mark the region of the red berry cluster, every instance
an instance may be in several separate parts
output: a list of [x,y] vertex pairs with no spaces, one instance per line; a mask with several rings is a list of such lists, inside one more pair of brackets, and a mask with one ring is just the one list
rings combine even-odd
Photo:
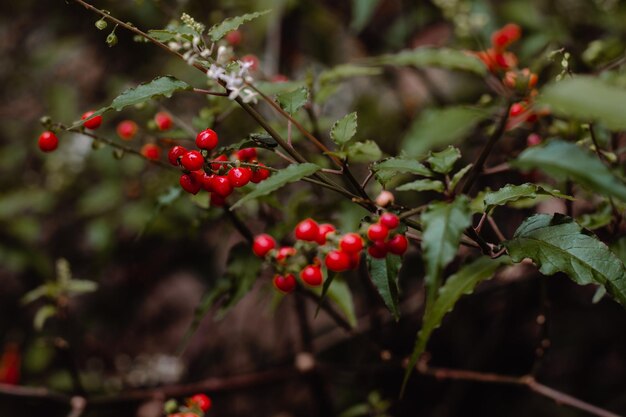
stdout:
[[[218,134],[211,129],[206,129],[197,134],[195,143],[199,150],[190,150],[178,145],[171,148],[168,153],[168,161],[175,166],[181,166],[184,172],[181,176],[179,181],[182,188],[189,193],[196,194],[202,189],[210,192],[212,205],[223,206],[226,198],[237,188],[242,187],[250,182],[258,183],[270,177],[270,170],[263,168],[264,164],[257,162],[257,153],[255,148],[245,148],[233,153],[233,164],[221,163],[230,161],[229,157],[223,154],[210,159],[211,152],[218,146]],[[250,163],[258,163],[255,167],[238,166],[236,161]]]
[[399,219],[395,214],[387,212],[382,214],[377,222],[371,225],[362,233],[350,232],[343,235],[338,235],[335,227],[331,224],[319,224],[312,219],[308,218],[297,224],[294,231],[295,236],[298,241],[294,247],[286,246],[276,249],[276,242],[270,235],[262,234],[255,237],[252,250],[255,255],[267,259],[273,263],[277,272],[274,277],[273,282],[274,286],[283,293],[291,293],[297,285],[296,272],[304,284],[311,286],[318,286],[322,284],[324,279],[320,259],[324,258],[324,264],[329,271],[340,272],[356,269],[360,262],[361,254],[366,245],[366,240],[363,235],[367,236],[367,250],[370,256],[377,258],[384,258],[388,252],[398,255],[404,254],[408,247],[408,241],[404,235],[393,231],[400,225]]
[[179,408],[177,403],[172,399],[173,407],[175,412],[169,411],[168,417],[199,417],[204,415],[212,406],[212,402],[211,398],[204,394],[196,394],[186,399],[186,406],[182,406]]

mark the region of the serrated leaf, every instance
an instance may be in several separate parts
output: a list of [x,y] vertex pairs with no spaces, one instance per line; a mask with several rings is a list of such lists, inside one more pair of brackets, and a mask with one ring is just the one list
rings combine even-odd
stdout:
[[417,157],[425,154],[429,151],[439,149],[456,143],[468,135],[481,121],[489,116],[490,112],[484,109],[480,109],[460,106],[451,106],[445,108],[425,110],[412,124],[404,138],[402,144],[402,148],[408,156]]
[[540,195],[548,195],[560,198],[564,198],[569,200],[573,200],[573,198],[567,195],[561,193],[557,190],[551,190],[539,185],[531,183],[527,183],[520,185],[514,185],[508,184],[496,191],[492,192],[487,192],[484,196],[484,204],[487,212],[498,206],[500,206],[523,199],[529,198],[533,199]]
[[532,259],[542,273],[546,275],[552,275],[558,272],[562,272],[566,274],[575,282],[581,285],[594,283],[605,287],[608,293],[624,306],[626,306],[626,269],[620,259],[610,251],[608,247],[568,217],[560,214],[551,215],[545,214],[539,214],[526,219],[517,230],[512,239],[503,243],[514,262],[520,262],[526,258]]
[[369,140],[361,142],[357,142],[347,145],[345,152],[347,157],[349,161],[354,162],[369,162],[377,160],[382,157],[382,152],[376,142]]
[[174,92],[193,89],[190,85],[172,76],[160,76],[147,83],[143,83],[135,87],[128,89],[115,98],[110,105],[99,109],[88,119],[76,123],[72,128],[75,128],[82,125],[85,121],[102,114],[110,110],[115,110],[120,111],[128,106],[136,105],[161,96],[170,98]]
[[306,87],[301,87],[294,90],[278,94],[276,98],[281,108],[292,115],[298,111],[301,107],[305,105],[308,99],[308,91]]
[[148,34],[155,39],[163,43],[166,43],[172,41],[179,41],[181,38],[191,42],[194,36],[200,36],[200,34],[189,26],[180,24],[175,26],[169,26],[165,29],[161,29],[149,30]]
[[551,140],[543,146],[530,147],[520,154],[517,160],[512,162],[513,165],[524,169],[537,168],[558,179],[568,178],[591,191],[617,198],[626,202],[626,185],[620,180],[595,156],[574,144],[560,140]]
[[248,201],[271,193],[276,190],[292,182],[294,182],[313,174],[321,169],[321,167],[315,164],[309,163],[304,163],[300,164],[293,164],[273,175],[264,181],[259,183],[252,191],[244,196],[231,206],[231,211]]
[[410,50],[405,50],[398,53],[371,58],[369,62],[379,65],[409,66],[420,67],[434,67],[471,72],[483,76],[487,74],[487,68],[478,58],[465,52],[447,48],[423,47]]
[[380,2],[380,0],[352,0],[352,17],[350,27],[357,32],[360,32],[368,23],[370,21]]
[[53,305],[48,304],[39,308],[34,317],[33,323],[35,330],[40,331],[42,330],[47,320],[51,318],[57,314],[57,308]]
[[353,138],[356,133],[357,127],[357,112],[352,112],[336,122],[332,127],[330,134],[331,138],[335,144],[341,147],[345,145]]
[[456,303],[463,295],[467,295],[472,293],[477,285],[483,281],[492,278],[498,267],[511,261],[506,257],[501,257],[497,259],[493,259],[484,256],[464,266],[456,273],[448,278],[446,282],[438,291],[438,295],[435,302],[426,311],[424,315],[422,327],[417,335],[415,346],[411,355],[410,360],[405,372],[402,391],[403,390],[414,367],[422,354],[425,350],[429,339],[433,331],[439,327],[445,315],[452,311]]
[[431,171],[418,161],[413,159],[403,158],[390,158],[372,165],[372,170],[376,175],[377,180],[383,184],[385,184],[399,173],[407,173],[429,177],[433,175]]
[[389,254],[385,259],[377,259],[367,256],[367,264],[371,280],[376,288],[383,301],[394,317],[398,322],[400,315],[398,295],[399,291],[398,275],[403,259],[399,256]]
[[438,180],[425,179],[421,179],[415,181],[404,184],[396,188],[397,191],[415,191],[419,192],[424,191],[432,191],[443,192],[445,188],[444,184]]
[[353,327],[356,327],[357,322],[352,295],[348,286],[345,280],[335,279],[332,285],[328,288],[327,297],[341,310],[349,324]]
[[444,268],[456,255],[462,233],[471,223],[471,212],[468,199],[464,196],[460,196],[451,202],[437,202],[430,205],[429,209],[422,214],[421,221],[423,225],[422,244],[423,256],[426,269],[425,283],[428,289],[427,304],[431,304],[441,281],[441,276]]
[[599,122],[611,130],[626,130],[626,119],[623,112],[626,107],[626,89],[611,84],[597,77],[578,75],[574,77],[553,83],[543,88],[538,103],[548,105],[553,113],[557,115],[587,121]]
[[336,82],[349,78],[361,76],[376,76],[382,74],[382,69],[351,64],[342,64],[322,72],[319,76],[319,80],[320,84],[324,84]]
[[450,190],[454,190],[460,181],[471,169],[473,165],[471,163],[466,166],[454,174],[454,175],[450,181],[449,188]]
[[212,42],[216,42],[223,38],[227,33],[236,30],[242,24],[253,20],[270,12],[270,10],[266,10],[264,11],[250,13],[239,16],[228,18],[221,22],[213,26],[209,29],[208,34]]
[[457,160],[461,158],[461,153],[458,148],[452,146],[448,146],[447,148],[439,152],[432,152],[426,160],[433,171],[443,174],[448,174],[452,169]]

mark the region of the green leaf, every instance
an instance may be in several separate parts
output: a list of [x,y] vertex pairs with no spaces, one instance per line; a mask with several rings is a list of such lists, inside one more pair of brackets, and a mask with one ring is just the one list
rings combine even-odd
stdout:
[[197,31],[186,25],[182,24],[175,25],[177,26],[172,25],[164,29],[149,30],[148,33],[150,36],[163,43],[166,43],[172,41],[178,41],[182,38],[188,41],[192,41],[194,36],[201,36]]
[[330,134],[331,138],[338,146],[342,147],[348,143],[352,139],[356,133],[357,127],[357,113],[353,112],[345,116],[341,119],[336,122],[332,127]]
[[91,292],[97,291],[98,286],[97,282],[86,280],[71,279],[65,286],[64,290],[71,294],[79,294]]
[[249,193],[244,196],[229,208],[232,210],[240,206],[247,201],[269,194],[289,183],[294,182],[313,174],[321,169],[321,167],[315,164],[309,163],[304,163],[300,164],[291,164],[286,168],[274,174],[266,180],[260,183]]
[[443,174],[448,174],[452,169],[457,160],[461,158],[461,153],[458,148],[452,146],[448,146],[447,148],[439,152],[432,152],[426,160],[429,164],[431,169],[436,172]]
[[539,214],[526,219],[517,230],[511,240],[504,242],[514,262],[520,262],[526,258],[532,259],[542,273],[546,275],[550,275],[560,272],[567,274],[573,281],[581,285],[594,283],[605,287],[608,293],[624,306],[626,306],[626,269],[620,259],[610,251],[608,247],[589,232],[583,229],[569,217],[558,214],[553,215]]
[[436,109],[426,109],[412,124],[403,140],[402,148],[407,155],[414,157],[425,155],[428,151],[441,148],[456,143],[468,135],[477,125],[481,121],[489,116],[490,112],[484,109],[480,109],[460,106],[453,106],[449,107]]
[[459,196],[452,202],[437,202],[432,204],[427,211],[422,214],[421,219],[423,225],[422,244],[423,255],[426,268],[426,274],[425,281],[428,288],[427,304],[431,304],[441,281],[441,276],[444,268],[455,256],[458,250],[460,239],[463,232],[471,223],[471,212],[468,199],[464,196]]
[[292,115],[298,111],[301,107],[305,105],[308,99],[308,91],[306,87],[301,87],[294,90],[283,93],[278,94],[276,98],[281,108]]
[[225,20],[211,27],[208,32],[212,42],[216,42],[223,38],[227,33],[236,30],[242,24],[253,20],[270,12],[270,10],[266,10],[264,11],[251,13],[225,19]]
[[559,116],[577,119],[588,122],[599,122],[611,130],[626,130],[626,119],[623,112],[626,107],[626,89],[615,86],[597,77],[578,75],[574,78],[569,78],[543,87],[538,103],[548,105],[553,113]]
[[354,162],[369,162],[377,160],[382,157],[382,152],[376,142],[369,140],[361,142],[356,142],[351,144],[346,147],[346,155],[349,161]]
[[425,47],[421,47],[411,50],[405,50],[395,54],[385,55],[373,58],[369,60],[372,64],[381,65],[407,66],[422,67],[434,67],[471,72],[483,76],[487,74],[487,68],[477,57],[458,50],[446,48]]
[[20,301],[24,305],[31,303],[42,297],[46,296],[51,297],[57,293],[57,286],[56,282],[54,283],[49,283],[43,284],[37,287],[23,295]]
[[611,206],[608,203],[604,202],[598,206],[594,212],[584,214],[579,217],[576,221],[584,228],[591,230],[595,230],[601,228],[610,224],[612,220],[613,216],[613,211]]
[[523,199],[529,198],[533,199],[540,195],[546,195],[573,200],[573,198],[561,193],[557,190],[551,190],[539,185],[531,183],[527,183],[520,185],[514,185],[508,184],[496,191],[492,192],[487,192],[484,196],[484,202],[486,211],[491,211],[495,206],[500,206]]
[[[94,112],[90,119],[113,109],[119,111],[128,106],[136,105],[161,96],[170,98],[174,92],[193,89],[190,85],[172,76],[160,76],[147,83],[143,83],[135,87],[126,90],[113,100],[109,106],[103,107]],[[87,120],[82,120],[71,127],[73,128],[80,126]]]
[[381,68],[375,68],[351,64],[342,64],[322,72],[319,76],[319,80],[320,84],[327,84],[341,81],[344,79],[361,76],[375,76],[379,75],[383,72]]
[[377,259],[367,256],[367,263],[370,277],[382,299],[387,307],[393,315],[398,322],[400,315],[398,295],[399,291],[398,275],[402,262],[402,257],[394,255],[387,255],[386,259]]
[[540,169],[558,179],[568,178],[591,191],[614,197],[626,202],[626,185],[613,174],[598,158],[574,144],[560,140],[553,140],[542,146],[530,147],[520,154],[517,160],[511,163],[516,166],[525,169]]
[[354,31],[359,32],[366,26],[371,19],[379,4],[381,0],[352,0],[352,17],[350,26]]
[[352,295],[348,286],[344,280],[336,279],[332,281],[334,282],[328,289],[327,296],[340,309],[345,316],[348,322],[352,327],[356,327],[357,322]]
[[409,173],[429,177],[433,175],[431,171],[418,161],[413,159],[403,158],[389,158],[385,160],[372,165],[372,170],[376,175],[377,180],[383,184],[385,184],[399,173]]
[[39,308],[33,319],[33,323],[35,330],[40,331],[42,330],[47,320],[55,316],[57,312],[57,308],[53,305],[48,304]]
[[443,192],[445,188],[444,184],[440,180],[421,179],[415,181],[404,184],[396,188],[397,191],[418,191],[416,192],[433,190],[431,191]]
[[463,168],[454,174],[454,175],[450,181],[449,188],[450,190],[454,190],[460,181],[471,169],[473,165],[474,164],[469,164]]
[[422,327],[418,333],[415,345],[408,365],[405,372],[402,390],[403,390],[413,369],[426,347],[432,332],[440,326],[444,316],[452,310],[459,299],[464,295],[471,294],[477,285],[483,281],[492,278],[498,267],[511,261],[508,257],[501,257],[497,259],[493,259],[484,256],[479,258],[470,264],[464,266],[456,273],[448,278],[445,284],[440,288],[435,302],[427,309],[423,318],[423,322]]

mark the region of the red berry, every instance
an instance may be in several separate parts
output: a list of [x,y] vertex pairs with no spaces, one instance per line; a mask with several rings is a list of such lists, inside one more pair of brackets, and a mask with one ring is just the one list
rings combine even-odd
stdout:
[[297,252],[295,248],[291,247],[281,247],[278,251],[276,258],[277,261],[281,263],[285,263],[284,262],[287,258],[296,254]]
[[304,267],[300,273],[300,277],[302,281],[311,286],[318,286],[322,284],[323,278],[322,272],[319,266],[315,265],[309,265]]
[[384,240],[388,235],[389,230],[386,226],[378,223],[376,223],[369,226],[367,233],[368,238],[373,241]]
[[535,133],[532,133],[528,135],[527,140],[527,146],[532,147],[530,146],[535,146],[540,144],[542,140],[541,136]]
[[39,148],[44,152],[50,152],[55,150],[58,146],[59,141],[57,136],[53,132],[49,131],[45,131],[39,136],[38,143]]
[[237,167],[230,170],[227,175],[229,180],[234,187],[241,187],[246,185],[250,180],[252,176],[252,172],[249,168],[243,167]]
[[161,148],[157,145],[152,143],[148,143],[143,145],[140,152],[146,159],[153,160],[159,160],[161,155]]
[[399,226],[399,218],[394,213],[386,212],[380,216],[379,223],[385,226],[390,230],[392,230]]
[[388,249],[387,246],[383,240],[377,240],[379,241],[374,241],[368,248],[368,254],[374,258],[381,259],[386,257]]
[[206,191],[213,192],[213,179],[214,175],[213,174],[209,174],[203,171],[203,174],[200,180],[202,186]]
[[259,257],[265,257],[269,251],[275,248],[276,244],[275,240],[270,235],[266,234],[260,234],[255,237],[254,240],[252,249],[254,254]]
[[[268,178],[271,174],[269,170],[264,168],[259,168],[257,169],[252,171],[252,175],[251,180],[254,183],[258,183]],[[265,165],[261,163],[257,164],[261,167],[264,167]]]
[[204,164],[204,158],[200,152],[195,150],[191,150],[184,154],[181,159],[181,163],[184,168],[190,171],[194,171],[198,170],[202,168]]
[[188,152],[187,149],[182,146],[177,145],[177,146],[172,147],[168,152],[168,159],[171,165],[178,166],[178,159],[186,153]]
[[492,38],[492,44],[496,49],[500,50],[506,47],[520,38],[521,34],[521,28],[516,24],[509,23],[499,30],[493,33]]
[[284,293],[291,293],[295,289],[296,285],[296,280],[294,274],[288,274],[284,276],[278,274],[274,276],[273,283],[276,288],[280,291]]
[[389,240],[386,244],[387,250],[393,254],[398,255],[403,255],[406,251],[408,247],[408,241],[405,236],[401,234],[397,234]]
[[316,240],[317,244],[324,245],[326,242],[326,238],[328,234],[336,231],[335,227],[331,224],[321,224],[318,228],[318,236]]
[[213,192],[223,197],[228,197],[233,191],[233,187],[232,185],[226,176],[214,175],[211,180],[211,188]]
[[255,55],[249,54],[244,56],[241,59],[242,62],[251,64],[249,68],[251,72],[253,72],[257,70],[259,66],[259,59]]
[[187,174],[183,174],[180,178],[179,182],[182,188],[186,191],[190,193],[195,195],[199,192],[201,188],[201,184],[196,181],[195,180],[192,176]]
[[196,394],[194,395],[188,399],[187,403],[189,407],[192,407],[194,404],[204,412],[211,408],[212,402],[211,400],[207,395],[203,394]]
[[161,131],[165,131],[171,129],[171,128],[173,124],[171,117],[168,113],[164,112],[159,112],[155,115],[154,119],[158,129]]
[[509,113],[511,117],[515,117],[520,115],[525,111],[525,107],[520,103],[513,103],[510,108]]
[[363,247],[363,243],[362,239],[360,235],[356,233],[348,233],[341,238],[339,245],[342,251],[350,254],[357,253],[361,251]]
[[218,136],[216,132],[211,129],[206,129],[197,134],[195,142],[197,147],[201,149],[205,149],[210,150],[214,149],[218,143]]
[[316,241],[319,236],[319,226],[312,218],[308,218],[298,223],[295,229],[295,233],[296,239],[300,240],[309,241]]
[[237,159],[244,162],[250,162],[256,159],[257,157],[257,153],[256,148],[245,148],[237,151],[235,154],[236,159]]
[[133,139],[136,134],[138,130],[138,125],[134,121],[130,120],[123,120],[117,125],[116,130],[117,134],[121,139],[125,140],[129,140]]
[[223,207],[226,203],[226,199],[218,194],[214,193],[216,192],[211,192],[210,195],[210,205],[216,207]]
[[[90,118],[95,112],[96,111],[89,111],[85,113],[81,116],[81,120],[86,120],[83,124],[86,128],[91,129],[96,129],[101,125],[102,121],[102,116],[99,115],[94,117]],[[88,120],[85,119],[90,119]]]
[[337,250],[333,250],[326,255],[325,262],[326,267],[331,271],[340,272],[350,269],[351,263],[351,257],[347,253]]
[[235,30],[226,34],[225,39],[227,43],[234,47],[240,44],[242,39],[242,35],[240,31],[239,30]]
[[[217,171],[219,171],[221,168],[226,167],[226,164],[214,163],[212,163],[211,166],[212,170]],[[223,162],[229,161],[228,157],[225,155],[220,155],[217,157],[213,159],[216,161],[225,161]]]

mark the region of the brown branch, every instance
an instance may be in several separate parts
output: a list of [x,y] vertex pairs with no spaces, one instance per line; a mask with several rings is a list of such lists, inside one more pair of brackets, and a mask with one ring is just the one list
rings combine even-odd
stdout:
[[511,376],[489,373],[483,373],[474,371],[444,368],[429,367],[426,361],[421,361],[417,366],[417,371],[421,374],[431,376],[438,379],[463,380],[477,382],[524,386],[536,393],[545,397],[553,400],[558,404],[566,405],[589,413],[601,417],[622,417],[617,414],[593,405],[567,394],[549,387],[538,382],[531,375],[517,376]]

